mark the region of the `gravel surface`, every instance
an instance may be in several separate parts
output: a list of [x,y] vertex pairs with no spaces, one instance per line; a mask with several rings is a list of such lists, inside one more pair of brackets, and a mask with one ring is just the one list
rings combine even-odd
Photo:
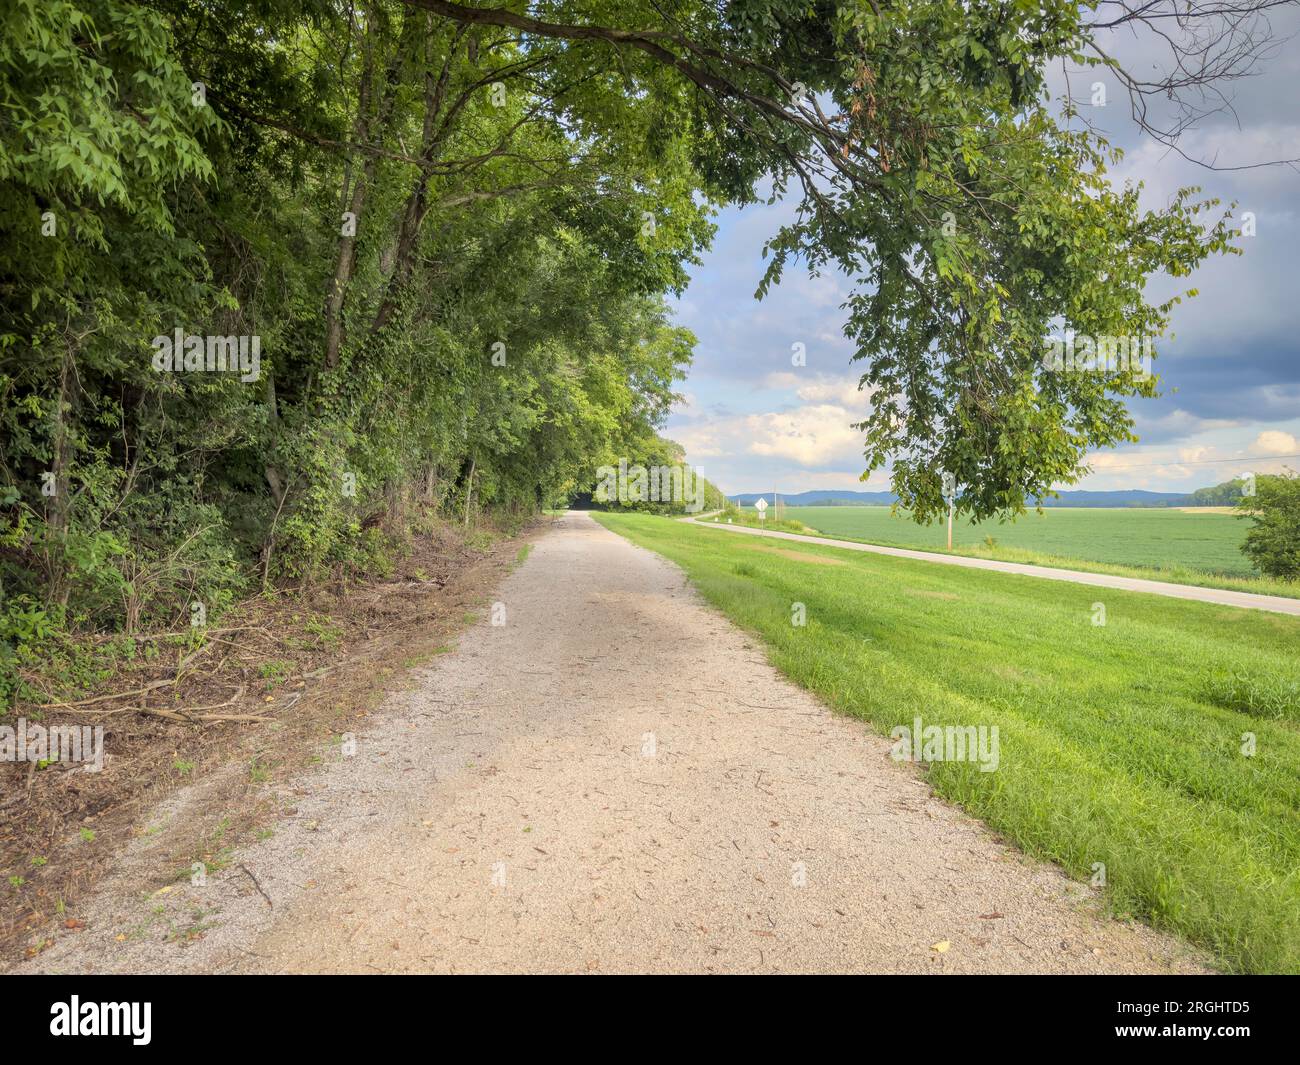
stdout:
[[[936,799],[915,772],[888,759],[889,743],[779,676],[752,640],[702,603],[673,565],[572,513],[539,541],[529,559],[496,590],[505,624],[483,620],[376,715],[350,758],[335,747],[285,795],[291,806],[270,839],[228,856],[206,881],[146,892],[146,845],[129,850],[86,911],[85,924],[15,971],[336,972],[787,972],[806,971],[1082,973],[1200,971],[1200,956],[1165,935],[1098,915],[1093,895],[1052,867],[1024,858],[956,809]],[[179,817],[197,797],[181,794],[155,817]]]

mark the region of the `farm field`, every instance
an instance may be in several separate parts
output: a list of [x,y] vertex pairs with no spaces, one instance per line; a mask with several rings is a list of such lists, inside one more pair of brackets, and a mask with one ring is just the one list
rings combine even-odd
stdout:
[[[1257,574],[1240,549],[1247,524],[1229,512],[1185,512],[1173,509],[1051,508],[1040,514],[1030,511],[1011,523],[954,524],[954,548],[980,545],[991,535],[999,547],[1029,550],[1053,556],[1120,565],[1155,568],[1181,565],[1210,573],[1247,577]],[[914,548],[945,549],[946,525],[919,526],[903,514],[893,515],[890,507],[786,507],[786,515],[827,535]]]
[[[863,719],[883,734],[922,715],[926,724],[998,727],[1001,760],[993,773],[967,761],[934,761],[922,770],[932,786],[1033,855],[1058,862],[1075,878],[1089,880],[1104,865],[1107,901],[1117,914],[1138,916],[1211,949],[1227,970],[1300,973],[1300,659],[1300,619],[1116,591],[1105,592],[1106,625],[1091,623],[1097,589],[801,544],[794,550],[647,515],[600,513],[598,522],[681,565],[703,596],[743,628],[763,639],[777,668],[845,713]],[[805,605],[806,625],[791,624],[794,603]],[[1253,737],[1253,755],[1245,753],[1243,736]]]
[[[1012,562],[1299,598],[1300,582],[1266,578],[1257,573],[1239,549],[1247,527],[1227,508],[1167,509],[1056,508],[1041,515],[1030,512],[1015,522],[955,526],[953,554]],[[812,507],[785,507],[785,531],[812,532],[829,537],[903,548],[946,552],[946,530],[943,525],[919,526],[886,507]],[[757,513],[746,507],[735,520],[759,527]],[[774,528],[770,510],[765,525]]]

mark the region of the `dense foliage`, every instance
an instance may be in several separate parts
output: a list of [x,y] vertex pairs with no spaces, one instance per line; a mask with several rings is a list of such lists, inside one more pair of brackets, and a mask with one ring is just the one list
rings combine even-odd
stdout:
[[1190,505],[1210,507],[1236,506],[1244,497],[1245,481],[1241,478],[1234,478],[1216,485],[1200,488],[1192,492],[1189,498]]
[[1243,496],[1236,506],[1250,522],[1242,549],[1261,572],[1271,577],[1287,580],[1300,580],[1300,476],[1293,471],[1282,475],[1261,475],[1256,479],[1254,496]]
[[1088,62],[1086,8],[1064,0],[992,3],[741,0],[725,4],[599,0],[479,7],[429,0],[8,0],[0,17],[0,459],[0,646],[68,626],[127,628],[178,621],[196,600],[217,608],[254,583],[363,563],[385,529],[420,505],[469,521],[479,506],[524,513],[591,487],[597,467],[620,458],[652,464],[669,447],[657,434],[694,342],[664,311],[711,234],[711,204],[752,202],[764,180],[796,195],[797,215],[771,242],[771,283],[792,259],[844,270],[863,284],[846,309],[875,402],[865,427],[867,465],[893,464],[897,494],[921,519],[941,509],[942,474],[955,475],[962,513],[1005,513],[1078,473],[1086,450],[1127,438],[1131,425],[1121,399],[1155,387],[1141,375],[1054,371],[1042,364],[1043,338],[1054,329],[1128,337],[1159,333],[1168,313],[1141,294],[1152,272],[1181,275],[1228,240],[1185,192],[1157,214],[1139,210],[1136,190],[1109,187],[1103,143],[1054,119],[1043,92],[1048,60]]
[[[656,431],[691,353],[693,337],[668,323],[661,295],[684,284],[684,267],[711,232],[687,162],[657,135],[655,99],[552,108],[520,86],[493,100],[490,85],[529,65],[515,41],[483,41],[451,24],[388,2],[350,10],[314,2],[137,5],[116,0],[25,0],[6,7],[0,51],[0,234],[5,251],[0,293],[0,472],[4,637],[32,638],[49,626],[136,627],[188,618],[192,600],[213,610],[260,578],[307,577],[326,567],[365,561],[379,523],[425,503],[467,520],[479,506],[530,512],[591,480],[598,463],[663,451]],[[155,336],[258,337],[256,372],[159,372]],[[648,233],[642,207],[658,208],[664,221]]]

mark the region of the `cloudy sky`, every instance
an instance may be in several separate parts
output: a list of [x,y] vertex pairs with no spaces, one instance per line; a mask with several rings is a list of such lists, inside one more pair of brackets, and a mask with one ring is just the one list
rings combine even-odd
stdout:
[[[1256,236],[1239,240],[1244,255],[1215,257],[1177,288],[1196,287],[1201,294],[1174,310],[1173,333],[1159,345],[1160,398],[1131,401],[1140,443],[1090,456],[1093,472],[1073,488],[1181,491],[1220,482],[1243,472],[1300,468],[1300,448],[1300,167],[1208,170],[1139,135],[1112,77],[1106,107],[1087,109],[1092,123],[1128,154],[1111,175],[1116,182],[1143,181],[1145,206],[1160,207],[1179,186],[1194,185],[1256,217]],[[696,360],[665,433],[686,447],[688,460],[727,492],[766,491],[796,492],[815,488],[888,489],[889,471],[880,470],[864,485],[861,434],[850,426],[868,410],[842,329],[848,282],[835,274],[810,279],[799,267],[788,267],[784,282],[759,303],[752,298],[763,271],[762,245],[793,212],[789,203],[722,211],[713,248],[675,308],[677,320],[697,334]],[[1206,119],[1179,142],[1186,155],[1228,168],[1300,155],[1300,11],[1271,21],[1282,42],[1255,77],[1230,88],[1235,111]],[[1147,70],[1165,59],[1145,41],[1113,41],[1130,70]],[[1075,100],[1087,106],[1092,81],[1108,79],[1094,72],[1069,72]],[[1160,278],[1150,288],[1153,299],[1164,299],[1176,286]],[[793,343],[806,345],[807,366],[791,367]],[[1056,74],[1054,94],[1065,90],[1064,73]]]

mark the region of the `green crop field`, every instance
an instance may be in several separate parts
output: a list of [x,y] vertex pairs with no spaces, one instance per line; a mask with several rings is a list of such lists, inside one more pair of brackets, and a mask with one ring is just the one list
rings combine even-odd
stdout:
[[[1013,522],[957,523],[954,527],[954,547],[978,545],[991,535],[999,546],[1024,549],[1058,557],[1129,566],[1156,568],[1181,565],[1211,573],[1250,577],[1256,573],[1240,549],[1247,523],[1226,512],[1202,512],[1167,509],[1095,509],[1051,508],[1040,514],[1030,511]],[[828,535],[915,548],[943,548],[946,543],[946,525],[920,526],[901,513],[895,517],[889,507],[787,507],[785,515]]]
[[[1300,973],[1300,618],[789,542],[757,540],[655,516],[603,513],[596,520],[681,565],[702,594],[739,625],[765,641],[772,662],[793,680],[884,734],[920,714],[928,724],[999,728],[1000,758],[996,771],[982,773],[973,761],[933,761],[922,770],[933,787],[1034,855],[1057,862],[1076,878],[1087,879],[1104,863],[1107,900],[1117,913],[1136,915],[1211,949],[1224,967],[1239,971]],[[806,609],[806,625],[791,623],[796,602]],[[1094,602],[1104,601],[1105,625],[1094,624]]]
[[[1197,510],[1118,508],[1052,508],[1041,514],[1030,511],[1015,521],[955,525],[953,553],[998,560],[1237,590],[1300,599],[1300,582],[1261,577],[1240,550],[1247,524],[1228,510]],[[784,531],[815,533],[833,538],[914,549],[946,551],[946,527],[940,523],[924,527],[909,520],[905,513],[893,514],[889,507],[813,507],[784,507]],[[744,508],[736,520],[758,527],[760,523],[753,508]],[[765,526],[774,527],[774,514],[769,509]]]

